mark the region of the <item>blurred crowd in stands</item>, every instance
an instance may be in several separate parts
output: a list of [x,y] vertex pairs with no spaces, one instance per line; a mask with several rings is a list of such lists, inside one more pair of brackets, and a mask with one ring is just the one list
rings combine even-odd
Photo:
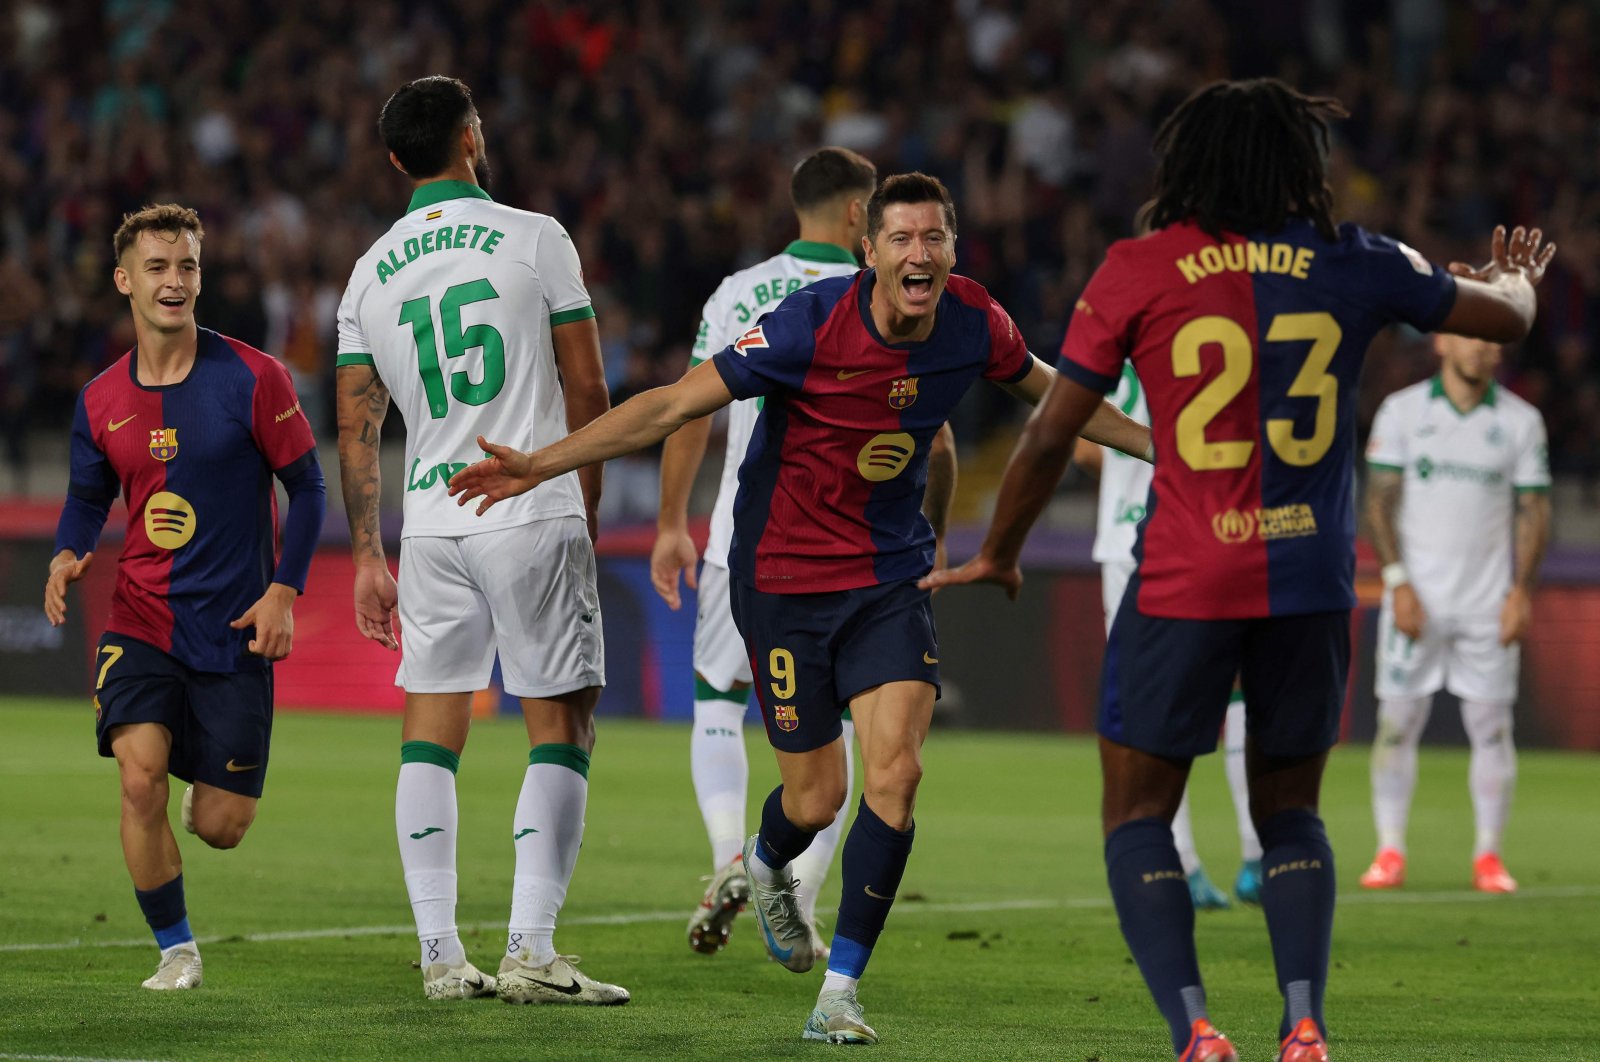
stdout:
[[[1407,241],[1436,261],[1484,259],[1493,223],[1542,223],[1560,244],[1535,335],[1507,358],[1503,381],[1545,411],[1556,470],[1595,481],[1600,462],[1600,88],[1596,3],[1552,0],[744,0],[398,0],[102,0],[101,4],[11,0],[0,17],[0,186],[0,417],[15,489],[26,475],[28,431],[66,434],[76,390],[132,344],[128,311],[112,287],[110,237],[124,211],[173,199],[198,208],[207,227],[200,323],[256,344],[289,364],[319,430],[329,437],[337,303],[355,258],[406,208],[409,186],[389,165],[374,126],[383,99],[407,78],[449,72],[472,85],[484,122],[497,200],[557,216],[577,240],[596,307],[609,381],[618,400],[682,373],[703,301],[724,274],[773,253],[795,234],[786,185],[792,163],[818,144],[844,144],[870,156],[883,174],[921,168],[949,184],[959,207],[958,271],[982,281],[1011,311],[1036,353],[1053,358],[1076,297],[1110,241],[1126,235],[1148,184],[1152,129],[1189,90],[1213,78],[1272,74],[1346,102],[1332,163],[1340,215]],[[1373,345],[1364,386],[1363,425],[1385,393],[1431,372],[1431,354],[1418,336],[1394,334]],[[977,388],[954,425],[965,449],[1014,424],[1014,404]]]

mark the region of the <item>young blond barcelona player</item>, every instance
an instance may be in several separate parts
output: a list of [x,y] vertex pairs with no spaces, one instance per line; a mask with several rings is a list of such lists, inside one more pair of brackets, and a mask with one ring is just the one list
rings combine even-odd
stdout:
[[1434,338],[1441,365],[1437,376],[1386,397],[1374,421],[1367,452],[1369,468],[1367,514],[1385,585],[1375,672],[1379,714],[1371,761],[1372,797],[1380,850],[1360,881],[1367,888],[1395,888],[1404,883],[1406,830],[1417,773],[1418,747],[1434,694],[1446,688],[1458,698],[1471,749],[1469,780],[1476,824],[1472,882],[1481,892],[1508,893],[1517,889],[1499,854],[1516,778],[1512,709],[1517,687],[1521,643],[1530,622],[1532,593],[1550,532],[1549,472],[1544,421],[1534,407],[1494,383],[1502,352],[1500,345],[1450,334]]
[[1108,638],[1099,721],[1108,879],[1122,930],[1183,1062],[1231,1062],[1238,1054],[1210,1022],[1194,942],[1194,912],[1170,829],[1194,757],[1213,750],[1236,676],[1247,703],[1246,768],[1265,872],[1261,897],[1283,998],[1280,1062],[1324,1062],[1328,1056],[1323,1010],[1335,893],[1333,855],[1317,811],[1323,767],[1337,736],[1349,660],[1349,611],[1354,604],[1353,395],[1362,359],[1372,335],[1393,321],[1504,340],[1525,336],[1535,317],[1534,288],[1551,256],[1537,231],[1493,236],[1488,267],[1439,270],[1406,245],[1334,221],[1326,170],[1329,119],[1345,114],[1336,100],[1307,97],[1273,78],[1207,85],[1181,104],[1156,133],[1156,193],[1139,218],[1149,236],[1115,243],[1079,301],[1063,347],[1057,384],[1026,427],[1007,469],[992,526],[979,554],[959,569],[933,574],[927,585],[991,581],[1016,594],[1020,548],[1072,454],[1076,432],[1131,359],[1146,390],[1159,456],[1135,573]]
[[[789,969],[804,973],[816,960],[810,929],[798,909],[790,865],[839,812],[846,795],[841,712],[850,709],[861,753],[864,794],[843,846],[841,903],[823,985],[802,1037],[838,1043],[876,1043],[857,1000],[857,985],[884,925],[911,851],[920,757],[938,690],[938,648],[928,593],[916,584],[936,563],[936,534],[921,510],[931,449],[958,399],[982,376],[1032,403],[1047,391],[1054,373],[1030,354],[1008,315],[979,284],[952,274],[956,212],[945,187],[935,179],[915,172],[885,180],[868,203],[865,271],[803,287],[718,354],[671,385],[643,393],[555,445],[530,453],[481,439],[491,457],[453,476],[450,489],[463,504],[480,497],[480,514],[569,470],[642,448],[737,398],[766,397],[742,471],[730,561],[733,612],[753,662],[757,694],[783,782],[765,802],[760,830],[743,849],[757,920],[769,953]],[[1089,435],[1126,452],[1148,453],[1148,431],[1103,402]]]
[[[594,317],[573,243],[555,219],[494,203],[488,194],[484,135],[468,86],[453,78],[427,77],[403,85],[386,103],[378,124],[392,163],[413,185],[408,210],[355,266],[340,309],[337,377],[341,476],[357,571],[354,592],[357,626],[365,636],[403,654],[395,682],[406,689],[395,829],[420,944],[424,992],[429,1000],[497,995],[509,1003],[622,1004],[628,991],[588,977],[554,950],[554,932],[581,846],[596,703],[605,674],[592,538],[600,489],[600,469],[568,477],[480,522],[459,511],[444,493],[449,473],[481,455],[473,440],[480,433],[502,434],[530,445],[556,440],[608,408]],[[530,747],[510,832],[515,858],[509,933],[497,976],[484,975],[468,960],[456,926],[456,770],[468,735],[471,693],[487,686],[498,651],[506,690],[520,698]],[[407,424],[406,485],[399,585],[389,573],[379,532],[378,434],[392,396]]]
[[[72,429],[70,482],[45,591],[44,609],[53,626],[65,622],[67,586],[85,574],[116,493],[122,492],[130,514],[109,619],[95,656],[99,754],[116,757],[121,783],[121,842],[139,905],[161,949],[160,965],[142,987],[157,990],[193,989],[202,983],[203,965],[187,916],[181,856],[168,820],[168,774],[192,783],[183,797],[183,825],[213,848],[235,848],[254,820],[267,769],[272,717],[272,662],[287,657],[293,645],[293,600],[302,591],[325,511],[325,488],[311,431],[284,366],[265,353],[196,325],[203,227],[194,210],[167,203],[126,215],[114,238],[115,283],[133,313],[136,346],[80,392]],[[273,476],[284,484],[290,501],[279,551]]]
[[[662,449],[660,511],[650,567],[654,587],[672,609],[680,608],[679,576],[698,592],[694,642],[695,697],[690,756],[692,781],[712,850],[713,878],[687,924],[688,946],[701,954],[715,954],[726,945],[733,921],[750,897],[743,858],[749,768],[743,732],[752,676],[749,658],[733,618],[729,594],[729,553],[739,472],[756,425],[760,400],[745,400],[728,406],[726,450],[702,567],[696,579],[697,554],[688,530],[688,500],[711,430],[711,418],[694,419],[666,438]],[[791,177],[790,190],[800,236],[777,255],[726,277],[706,302],[691,359],[691,369],[728,346],[787,294],[824,278],[853,275],[859,268],[855,254],[866,228],[866,204],[876,185],[876,169],[866,158],[845,149],[825,146],[799,161]],[[801,914],[811,923],[818,955],[827,953],[814,919],[817,896],[843,832],[842,815],[821,832],[795,865]],[[931,467],[928,515],[942,533],[942,514],[947,511],[953,469]],[[850,786],[854,723],[843,722],[847,792]]]

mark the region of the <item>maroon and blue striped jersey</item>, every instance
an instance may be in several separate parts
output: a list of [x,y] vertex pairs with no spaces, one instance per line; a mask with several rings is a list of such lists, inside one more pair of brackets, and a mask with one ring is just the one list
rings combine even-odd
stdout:
[[[317,462],[312,433],[285,368],[277,360],[237,340],[199,328],[196,360],[186,379],[172,385],[146,386],[136,380],[136,351],[130,351],[83,388],[77,403],[71,439],[70,496],[96,510],[101,520],[120,489],[130,514],[107,629],[154,645],[193,669],[217,673],[267,667],[267,661],[246,651],[253,629],[233,630],[228,625],[254,605],[274,579],[277,525],[273,475],[292,480]],[[59,546],[80,550],[94,542],[74,542],[65,517]],[[278,578],[304,590],[303,565],[297,572]]]
[[1397,321],[1430,332],[1448,315],[1455,298],[1455,279],[1405,245],[1346,223],[1330,243],[1307,221],[1295,219],[1277,233],[1227,234],[1219,241],[1188,222],[1113,245],[1076,306],[1058,365],[1062,374],[1104,394],[1116,385],[1124,360],[1131,360],[1148,399],[1157,459],[1139,544],[1139,611],[1150,616],[1193,619],[1255,618],[1353,608],[1355,516],[1354,481],[1356,383],[1367,348],[1375,333]]
[[933,567],[935,536],[921,510],[931,441],[971,383],[980,378],[1013,383],[1026,375],[1033,363],[1024,340],[1008,315],[977,282],[952,274],[938,303],[933,333],[922,343],[887,343],[878,333],[869,310],[876,271],[868,268],[852,277],[827,278],[792,294],[711,360],[734,397],[765,399],[740,470],[729,571],[762,592],[801,593],[838,591],[920,577]]

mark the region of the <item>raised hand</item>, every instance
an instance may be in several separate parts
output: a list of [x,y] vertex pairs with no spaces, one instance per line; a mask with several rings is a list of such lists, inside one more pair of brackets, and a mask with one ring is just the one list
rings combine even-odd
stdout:
[[1504,225],[1496,227],[1491,238],[1491,257],[1487,264],[1477,267],[1461,262],[1453,262],[1447,267],[1453,275],[1483,282],[1491,282],[1503,276],[1519,273],[1536,286],[1542,278],[1556,250],[1555,243],[1541,245],[1543,238],[1542,230],[1536,227],[1530,230],[1519,225],[1508,234]]

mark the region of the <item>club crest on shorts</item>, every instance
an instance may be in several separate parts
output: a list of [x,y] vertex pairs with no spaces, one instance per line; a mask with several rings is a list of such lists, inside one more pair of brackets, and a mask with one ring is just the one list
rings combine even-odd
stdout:
[[178,441],[176,435],[176,428],[161,427],[150,431],[149,449],[152,457],[163,462],[169,462],[178,453]]
[[773,718],[777,727],[786,732],[792,732],[796,730],[799,724],[796,705],[774,705],[773,710]]
[[888,397],[888,402],[891,407],[898,410],[902,410],[915,403],[918,396],[918,383],[919,377],[907,377],[893,380],[891,384]]

